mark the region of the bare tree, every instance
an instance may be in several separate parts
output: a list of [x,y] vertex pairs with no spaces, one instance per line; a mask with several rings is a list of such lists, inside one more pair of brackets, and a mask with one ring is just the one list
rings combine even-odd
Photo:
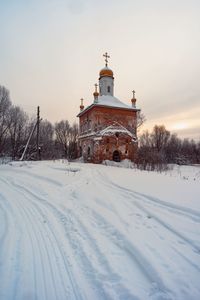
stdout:
[[153,129],[153,131],[151,135],[152,143],[153,147],[159,152],[166,147],[170,136],[170,132],[167,130],[166,129],[164,125],[155,125]]
[[40,139],[41,155],[42,159],[50,159],[54,157],[54,139],[53,141],[54,130],[53,126],[49,121],[45,120],[40,122]]
[[5,87],[1,86],[0,87],[0,155],[4,154],[3,153],[4,147],[8,134],[8,120],[9,110],[11,106],[11,100],[10,102],[9,92]]
[[147,131],[145,131],[140,137],[139,148],[138,150],[136,162],[139,168],[147,170],[159,170],[159,171],[163,170],[167,168],[166,149],[170,135],[170,132],[166,130],[164,126],[162,124],[161,126],[155,125],[151,134]]
[[177,134],[171,134],[171,135],[165,148],[165,151],[168,164],[169,163],[178,163],[182,160],[181,155],[181,147],[182,141],[177,136]]
[[25,139],[26,129],[28,118],[27,114],[18,106],[12,106],[9,111],[8,122],[8,129],[10,142],[11,148],[11,153],[12,159],[15,159],[18,154],[19,150]]
[[61,147],[63,151],[65,157],[67,158],[68,156],[68,149],[70,137],[70,125],[68,121],[67,120],[63,120],[55,124],[55,127],[56,141]]
[[138,132],[146,120],[146,118],[144,114],[140,111],[137,112],[137,115],[136,128]]
[[69,142],[69,148],[68,155],[70,159],[74,159],[77,158],[78,154],[78,150],[77,146],[78,140],[78,126],[75,122],[71,127],[70,129]]
[[132,126],[131,126],[126,129],[129,129],[131,131],[133,130],[135,134],[137,131],[137,134],[146,120],[145,116],[141,111],[137,111],[136,114],[136,118],[134,118],[133,129]]
[[151,135],[147,129],[146,131],[144,131],[141,135],[139,139],[139,146],[142,147],[151,147],[152,145]]

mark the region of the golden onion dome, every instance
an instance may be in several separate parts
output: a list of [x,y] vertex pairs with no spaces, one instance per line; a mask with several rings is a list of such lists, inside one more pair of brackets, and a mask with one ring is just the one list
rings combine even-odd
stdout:
[[113,71],[107,67],[105,67],[102,69],[101,70],[99,74],[100,78],[102,77],[106,77],[104,76],[108,77],[112,77],[113,79]]

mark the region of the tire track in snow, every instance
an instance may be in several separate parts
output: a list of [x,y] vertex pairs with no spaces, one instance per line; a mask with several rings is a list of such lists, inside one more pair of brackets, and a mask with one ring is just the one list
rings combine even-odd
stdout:
[[[3,219],[1,219],[1,229],[2,233],[1,231],[0,241],[0,245],[3,245],[4,241],[6,237],[8,226],[8,219],[7,212],[4,208],[2,204],[0,202],[0,211],[1,209]],[[5,201],[5,199],[3,198],[1,194],[0,195],[0,201],[3,201],[1,200]],[[2,228],[3,226],[3,230]]]
[[[185,242],[189,248],[190,249],[192,248],[193,252],[198,255],[199,253],[200,255],[200,247],[195,244],[193,240],[190,239],[186,236],[175,229],[170,225],[168,224],[159,217],[158,216],[152,209],[148,209],[146,208],[142,205],[140,199],[143,203],[143,197],[141,200],[141,198],[137,196],[135,198],[135,192],[130,193],[130,190],[125,189],[124,191],[124,188],[117,185],[110,180],[109,181],[108,185],[107,183],[108,188],[110,183],[110,185],[111,189],[113,186],[118,189],[123,196],[126,196],[123,198],[126,203],[130,208],[132,211],[133,209],[132,204],[136,207],[142,212],[149,216],[153,217],[153,221],[154,220],[166,230],[171,234]],[[186,259],[185,255],[183,253],[182,257],[189,265],[193,267],[198,271],[198,267],[196,263],[194,263],[190,258]],[[158,235],[159,239],[160,237],[160,233],[156,230],[153,231]],[[130,202],[127,198],[131,200],[131,204],[130,206]],[[194,221],[193,217],[192,219],[191,217],[192,221]],[[136,198],[137,200],[134,199]]]
[[[61,209],[57,209],[57,206],[51,204],[47,201],[48,197],[44,196],[46,198],[41,197],[34,191],[36,198],[35,198],[28,193],[24,191],[20,191],[24,196],[22,203],[27,207],[25,208],[30,214],[30,218],[37,217],[39,216],[39,221],[37,222],[42,222],[42,218],[48,221],[45,224],[46,229],[42,231],[44,238],[48,241],[46,245],[49,246],[52,241],[52,246],[55,245],[54,249],[54,253],[57,253],[56,247],[59,248],[66,246],[66,242],[65,244],[58,243],[60,242],[59,236],[62,236],[60,229],[65,233],[65,241],[68,241],[71,237],[75,239],[75,241],[72,241],[70,245],[74,254],[74,258],[81,259],[81,254],[78,249],[83,246],[82,240],[81,236],[84,236],[89,242],[92,253],[95,253],[95,251],[98,251],[98,241],[97,244],[97,250],[95,244],[95,236],[93,232],[89,230],[90,228],[89,224],[93,225],[91,221],[96,220],[96,215],[92,213],[92,219],[85,223],[85,219],[80,219],[81,215],[77,211],[72,214],[70,209],[69,211],[68,208],[64,214]],[[105,237],[109,242],[114,244],[120,249],[121,245],[121,250],[125,252],[123,246],[121,238],[127,237],[128,242],[129,241],[128,236],[124,230],[120,228],[119,232],[123,235],[118,237],[117,234],[114,230],[115,228],[115,224],[110,222],[110,221],[106,216],[105,220],[109,223],[103,226],[104,220],[97,220],[96,224],[100,229],[100,234]],[[134,205],[134,201],[129,201],[129,199],[133,199],[133,195],[128,192],[124,194],[122,192],[123,188],[121,186],[121,191],[118,193],[122,195],[121,198],[125,203],[129,204],[133,211]],[[159,293],[149,296],[149,298],[158,299],[164,299],[164,296],[160,290],[161,293],[159,298]],[[99,181],[99,177],[90,176],[89,178],[83,180],[83,182],[89,179],[94,183],[97,178]],[[110,224],[111,226],[106,234],[106,226]],[[30,186],[29,192],[33,193],[33,186]],[[70,229],[75,230],[76,229],[75,233],[74,231],[75,237],[71,232],[70,234]],[[57,228],[54,228],[54,218],[56,221],[55,226],[59,222]],[[84,201],[78,199],[83,208]],[[96,213],[98,213],[98,209],[96,207],[92,210]],[[134,261],[134,257],[129,254],[130,260]],[[71,186],[67,186],[67,192],[71,190]],[[74,189],[79,185],[73,182]],[[138,195],[137,201],[141,204],[141,200]],[[107,210],[112,209],[112,207],[107,206],[106,208]],[[66,257],[66,251],[62,250],[64,256]],[[19,192],[20,188],[16,186],[16,191]],[[122,214],[121,223],[125,218]],[[71,272],[75,281],[76,279],[74,277],[75,273]],[[103,263],[103,260],[99,259],[99,263]],[[79,235],[75,234],[78,228]],[[87,267],[87,260],[84,264],[84,266]],[[115,244],[110,236],[117,242]],[[117,201],[120,201],[120,197],[117,197]],[[112,187],[108,184],[110,191]],[[124,196],[129,197],[127,201]],[[194,216],[190,215],[192,221]],[[170,212],[175,210],[170,208]],[[105,271],[108,272],[109,270],[105,268]],[[106,185],[106,182],[103,182],[103,185]],[[143,205],[145,200],[144,198],[142,203]],[[47,205],[52,205],[52,208],[51,208]],[[185,216],[185,213],[179,213]],[[46,231],[47,237],[45,238],[45,233]],[[47,216],[48,212],[52,213]],[[99,256],[101,251],[96,255]],[[63,191],[65,193],[65,185]],[[59,193],[63,190],[59,189]],[[149,201],[150,205],[153,201]],[[141,207],[139,211],[143,211]],[[129,248],[129,244],[125,246]],[[77,260],[77,264],[79,264],[79,260]],[[83,295],[81,299],[85,299]],[[90,235],[87,235],[87,230]],[[113,212],[116,214],[117,210]],[[61,214],[60,219],[59,216],[60,212]],[[100,213],[99,215],[101,218],[102,216]],[[40,234],[40,241],[42,239]],[[99,186],[97,190],[99,192]],[[148,214],[145,211],[144,214]],[[68,216],[70,213],[70,219]],[[51,234],[55,234],[55,238],[53,235]],[[30,206],[28,205],[31,201]],[[28,211],[30,207],[30,212]],[[63,229],[63,224],[65,225]],[[66,227],[71,226],[71,228]],[[57,242],[55,242],[57,237]],[[113,188],[116,190],[116,187]],[[90,200],[93,201],[93,199]],[[87,209],[88,212],[88,206]],[[72,247],[75,246],[75,248]],[[159,284],[158,287],[159,290]]]
[[[36,298],[38,293],[37,292],[37,283],[38,279],[36,277],[36,270],[35,266],[37,265],[37,261],[39,258],[40,264],[41,266],[42,264],[42,269],[44,269],[41,252],[38,246],[38,239],[37,234],[34,229],[35,227],[31,221],[30,222],[31,219],[23,205],[20,205],[21,200],[16,200],[13,202],[12,200],[12,205],[15,205],[16,209],[15,208],[15,213],[18,213],[19,222],[21,222],[21,220],[25,221],[24,224],[27,224],[26,228],[26,232],[28,235],[29,240],[31,244],[32,260],[33,258],[32,268],[33,272],[32,272],[34,279],[29,282],[33,282],[33,286],[32,290],[34,291],[35,295],[35,300]],[[9,188],[13,190],[13,185],[11,181],[3,179],[5,180],[3,181],[7,184]],[[15,189],[15,200],[16,198],[16,193],[19,194],[19,191]],[[45,297],[42,292],[41,295],[46,298],[43,299],[47,299],[46,297],[46,293],[45,292]],[[30,228],[30,224],[32,228],[31,230]],[[17,296],[17,292],[15,295]]]
[[191,265],[200,273],[200,266],[195,264],[192,260],[182,253],[176,248],[173,246],[172,245],[173,250],[186,261]]
[[[54,274],[50,256],[49,253],[47,245],[46,237],[39,226],[36,227],[38,227],[37,234],[35,236],[37,240],[36,243],[41,246],[39,247],[38,247],[40,254],[42,270],[43,283],[44,287],[44,292],[45,298],[43,299],[47,299],[49,298],[48,293],[49,295],[49,286],[53,286],[53,292],[51,289],[51,294],[54,298],[52,299],[59,299],[57,296],[57,290],[56,290]],[[29,206],[28,210],[25,206],[23,208],[28,218],[29,222],[31,222],[32,228],[33,228],[33,232],[37,232],[34,228],[35,227],[36,228],[35,224],[33,225],[32,219],[37,219],[33,212],[33,211],[30,206]],[[46,267],[47,265],[49,266],[50,272],[50,277],[48,275],[48,280],[46,278],[46,274],[47,272]],[[48,264],[45,264],[44,263],[44,258],[45,260],[47,256]],[[51,283],[52,285],[47,284],[47,283],[50,279],[51,278],[52,278]],[[24,201],[22,202],[21,200],[21,202],[24,206]],[[41,295],[41,292],[37,293]],[[41,222],[37,222],[37,224],[39,223]]]
[[[95,263],[95,266],[100,265],[104,268],[103,272],[101,271],[102,272],[96,275],[99,277],[100,282],[105,282],[105,280],[115,285],[115,299],[120,299],[120,294],[122,294],[124,298],[124,299],[128,299],[132,298],[137,299],[136,295],[130,294],[130,291],[124,286],[120,283],[120,276],[116,273],[113,270],[109,262],[104,254],[101,250],[96,240],[89,231],[84,223],[78,215],[76,209],[76,213],[74,213],[74,210],[70,210],[65,208],[65,212],[69,215],[73,217],[74,221],[78,224],[79,232],[81,235],[83,239],[87,241],[87,247],[89,244],[90,248],[90,252],[91,250],[93,251],[89,254],[92,255],[97,256],[97,263]],[[83,248],[84,246],[84,242],[82,246]]]
[[[22,237],[22,233],[18,223],[16,217],[10,204],[6,197],[1,193],[0,198],[1,203],[6,206],[8,214],[7,212],[7,217],[10,212],[10,223],[8,222],[8,218],[6,217],[7,226],[6,227],[7,229],[5,238],[1,241],[0,262],[0,272],[2,280],[0,282],[0,286],[2,286],[2,289],[0,289],[0,293],[3,294],[3,298],[11,299],[15,299],[16,292],[19,284],[19,280],[20,266],[21,259],[20,246]],[[2,258],[3,256],[3,252],[7,252],[5,256],[7,260],[6,263],[6,269],[5,266],[5,262]],[[0,180],[5,185],[5,181],[1,177]],[[13,287],[9,287],[11,282],[13,282]],[[9,241],[9,246],[8,251],[6,247]]]
[[164,228],[166,229],[174,235],[181,239],[191,247],[192,245],[194,252],[200,254],[200,250],[199,246],[194,243],[194,241],[187,237],[186,236],[175,229],[165,221],[161,220],[161,218],[154,212],[150,209],[145,208],[139,203],[135,201],[134,200],[134,205],[142,211],[146,213],[148,215],[152,217],[158,223]]
[[[23,209],[23,210],[25,214],[25,219],[27,216],[27,221],[29,224],[31,223],[33,230],[30,231],[33,233],[35,233],[35,239],[37,240],[35,244],[37,245],[41,245],[42,248],[43,246],[43,244],[46,249],[46,253],[49,259],[49,261],[48,265],[51,266],[51,262],[51,258],[49,256],[46,243],[43,242],[46,241],[46,238],[49,238],[48,235],[44,235],[42,232],[41,227],[36,226],[35,223],[34,223],[29,220],[35,219],[37,225],[38,223],[39,225],[38,219],[36,214],[35,217],[33,211],[31,214],[31,209],[30,202],[26,209],[27,198],[26,201],[20,201],[22,205],[19,206]],[[45,273],[45,269],[42,258],[44,257],[45,259],[46,255],[42,255],[41,249],[38,246],[38,250],[40,253],[39,257],[40,259],[40,263],[43,267],[42,266],[43,272],[44,275]],[[15,187],[15,192],[20,194],[25,197],[27,195],[25,195]],[[43,298],[42,299],[49,299],[49,297],[45,297],[41,295],[39,295]],[[39,231],[38,231],[39,235],[36,233],[36,227],[38,227]],[[66,296],[68,299],[68,295],[66,293],[63,299],[66,299]],[[52,271],[51,273],[54,278],[53,271],[52,267],[51,267]],[[60,277],[62,280],[62,276],[60,272]],[[12,190],[14,184],[12,182]],[[45,276],[43,275],[44,280],[45,282]],[[41,294],[41,290],[38,294],[38,295]],[[75,298],[78,299],[82,299],[79,297]],[[54,286],[54,280],[52,280],[53,284]],[[63,285],[63,286],[65,290],[64,283]],[[39,238],[39,236],[40,234],[41,238]],[[48,289],[46,288],[45,290],[47,291]],[[37,290],[36,288],[33,290]],[[47,293],[46,291],[45,296]],[[34,265],[36,265],[35,262]],[[56,265],[55,265],[56,267],[58,266]],[[62,298],[57,298],[60,299]]]
[[[138,267],[138,270],[142,271],[142,272],[144,276],[148,281],[150,285],[154,285],[163,295],[161,296],[165,296],[168,297],[169,294],[173,293],[167,288],[154,267],[153,266],[135,245],[131,242],[129,242],[128,238],[125,233],[124,233],[120,230],[117,229],[101,215],[95,211],[92,211],[93,214],[98,226],[100,227],[103,232],[103,234],[107,236],[109,240],[110,240],[118,247],[123,251],[125,251],[130,258],[132,260],[133,260]],[[171,296],[170,298],[165,298],[167,299],[171,299]]]
[[[11,183],[18,188],[20,188],[41,204],[46,208],[44,209],[50,209],[55,217],[62,227],[64,226],[64,230],[68,239],[67,240],[71,246],[72,250],[76,252],[77,252],[77,248],[80,252],[81,258],[80,264],[84,262],[84,269],[86,270],[88,269],[90,274],[96,273],[92,266],[90,261],[88,260],[87,255],[83,250],[80,244],[80,240],[74,238],[73,232],[70,232],[69,227],[69,223],[71,223],[73,228],[73,223],[70,217],[65,215],[59,210],[45,199],[39,196],[32,191],[22,185],[21,185],[15,182]],[[101,294],[101,300],[103,296],[105,299],[109,299],[105,294],[105,293],[100,285],[98,281],[93,278],[93,285],[95,281],[95,285],[97,290],[98,290],[98,294],[97,295]],[[74,282],[77,280],[71,275],[71,285],[74,286]],[[76,295],[78,292],[78,286],[74,287],[74,294]],[[77,299],[82,299],[80,292],[76,298]],[[58,244],[60,243],[59,242],[56,237],[56,235],[55,234],[55,239],[56,239]],[[70,269],[69,271],[67,267],[66,268],[69,274],[70,273]],[[30,197],[28,201],[31,201]],[[69,266],[70,264],[71,263],[66,264]],[[91,276],[89,279],[91,280]]]
[[[71,216],[67,216],[64,214],[54,206],[48,202],[46,200],[35,195],[35,199],[45,206],[45,208],[48,207],[56,218],[57,220],[64,229],[65,235],[67,238],[67,240],[71,246],[72,249],[75,254],[74,257],[76,257],[78,252],[79,259],[80,258],[81,258],[79,262],[81,266],[82,263],[83,265],[83,269],[88,271],[84,274],[86,275],[88,280],[91,280],[91,274],[95,274],[95,270],[92,265],[83,249],[81,241],[76,238],[75,239],[74,230],[74,224],[72,220]],[[98,292],[97,296],[98,294],[102,295],[100,299],[109,299],[103,290],[96,278],[94,277],[92,280],[93,287],[94,285]],[[72,286],[74,285],[75,279],[74,277],[71,281]],[[74,293],[75,293],[79,290],[77,286],[76,289],[74,287]],[[82,299],[82,295],[81,297],[80,293],[76,299]],[[33,197],[33,193],[26,188],[26,191],[31,193]],[[69,267],[70,263],[68,263]],[[59,243],[61,242],[56,241]],[[78,230],[75,231],[78,232]],[[73,277],[75,276],[70,276]]]
[[[46,231],[48,231],[48,235],[47,236],[51,244],[52,248],[54,252],[54,256],[57,257],[58,253],[62,260],[62,261],[65,267],[65,270],[67,270],[70,264],[68,262],[66,265],[66,259],[63,251],[59,250],[64,248],[63,244],[59,241],[55,233],[54,232],[53,226],[51,224],[47,216],[41,209],[38,205],[34,204],[36,203],[30,199],[27,201],[30,201],[34,207],[34,208],[37,213],[37,215],[40,215],[43,219],[48,220],[44,223],[47,223],[48,227],[47,225]],[[59,271],[62,282],[63,287],[66,292],[66,297],[70,297],[69,293],[66,289],[62,277],[63,275],[60,268],[60,264],[59,262],[58,267]],[[74,294],[78,294],[77,293],[77,291],[74,286],[74,291],[73,289]],[[76,299],[81,299],[79,294],[77,295],[76,295]],[[51,235],[51,240],[50,238]],[[55,242],[56,240],[56,244]],[[59,297],[58,299],[60,299]],[[48,214],[48,211],[47,212]]]
[[[97,227],[101,229],[101,233],[108,238],[108,241],[112,241],[114,245],[116,245],[120,250],[125,251],[130,258],[130,263],[132,263],[134,269],[136,264],[137,268],[138,266],[138,270],[143,273],[144,278],[148,281],[150,286],[154,285],[155,289],[159,290],[163,297],[168,297],[167,295],[172,293],[164,284],[162,280],[157,272],[151,263],[147,260],[145,256],[141,254],[141,251],[131,242],[129,242],[128,237],[125,232],[118,229],[110,222],[109,222],[101,215],[97,211],[90,207],[85,206],[86,210],[92,215],[93,215],[93,219]],[[83,206],[84,199],[81,204]],[[168,298],[171,299],[173,298]]]
[[[110,183],[110,188],[114,187],[117,188],[120,192],[122,194],[127,197],[125,199],[129,198],[131,201],[131,203],[135,205],[139,209],[146,213],[147,215],[151,215],[160,225],[169,231],[173,234],[180,238],[190,246],[192,245],[196,253],[200,253],[200,247],[196,245],[193,241],[175,229],[173,227],[162,220],[150,209],[145,208],[141,205],[141,201],[140,200],[144,201],[144,198],[148,200],[149,200],[149,196],[142,194],[141,193],[142,197],[140,197],[140,193],[135,192],[120,186],[114,183],[110,180],[108,180],[109,185],[103,178],[102,180],[106,186],[107,184],[108,188]],[[194,216],[198,216],[199,214],[195,212],[194,211],[195,215]],[[192,220],[193,221],[197,221],[193,216]],[[188,215],[184,213],[184,216],[188,217]],[[181,212],[184,212],[181,207]],[[170,203],[170,207],[173,208],[173,205],[172,207]],[[162,203],[161,199],[159,201]],[[191,209],[189,213],[190,215],[191,211]],[[136,201],[139,200],[140,202]],[[132,198],[133,196],[134,200]],[[177,210],[177,208],[174,209]],[[198,221],[199,223],[199,218]]]
[[110,186],[109,185],[109,184],[112,186],[117,188],[124,192],[130,193],[130,195],[134,195],[134,197],[140,199],[138,200],[143,200],[147,202],[156,204],[157,206],[165,209],[169,209],[169,211],[174,213],[177,214],[181,214],[193,220],[193,221],[200,222],[200,213],[192,209],[177,205],[168,202],[155,197],[150,196],[142,193],[137,192],[125,187],[123,187],[117,184],[111,180],[110,179],[106,174],[102,174],[101,171],[96,171],[104,185]]
[[[45,200],[47,199],[42,198],[27,188],[18,184],[16,185],[23,189],[33,197],[34,195],[35,200],[39,201],[39,203],[44,205],[46,210],[47,205],[51,210],[53,214],[56,215],[57,220],[61,223],[62,227],[64,225],[65,232],[67,235],[72,248],[73,248],[77,254],[77,250],[80,261],[78,262],[83,265],[84,273],[87,269],[86,275],[88,280],[91,281],[91,274],[93,274],[92,282],[92,286],[95,286],[98,292],[96,297],[100,297],[98,296],[101,295],[100,299],[111,299],[107,293],[102,286],[101,282],[102,280],[102,276],[98,274],[95,276],[93,275],[97,273],[97,271],[92,265],[92,264],[88,258],[88,254],[83,251],[84,247],[80,239],[75,238],[71,233],[69,229],[70,228],[69,223],[69,218],[73,228],[75,223],[79,223],[77,232],[84,232],[81,224],[79,219],[73,215],[72,218],[72,212],[68,211],[67,216],[64,214],[54,206]],[[106,264],[101,257],[102,253],[98,249],[97,244],[95,247],[90,240],[91,238],[89,235],[87,241],[89,241],[95,255],[98,253],[98,258],[101,264]],[[131,297],[137,300],[137,297],[130,294],[130,293],[126,288],[121,286],[121,290],[123,287],[123,293],[126,297],[128,299]],[[81,299],[80,296],[76,299]],[[33,202],[30,198],[29,200]]]
[[16,173],[20,175],[21,174],[23,174],[27,176],[32,178],[41,180],[54,185],[54,186],[61,187],[63,186],[63,184],[56,180],[52,179],[52,178],[41,175],[35,174],[32,172],[28,172],[30,171],[24,170],[23,169],[17,170],[16,168],[10,169],[12,168],[8,169],[10,170],[6,169],[6,172],[8,172],[16,174]]
[[[36,243],[38,250],[40,253],[39,257],[41,262],[43,273],[42,278],[43,276],[44,286],[45,296],[40,299],[49,299],[48,295],[48,291],[45,276],[45,267],[43,263],[43,258],[47,256],[44,254],[45,255],[43,255],[40,248],[44,243],[45,245],[46,251],[49,261],[48,266],[51,266],[51,259],[48,253],[48,248],[46,244],[46,235],[45,235],[41,233],[42,229],[38,227],[41,238],[41,241],[39,238],[37,234],[35,229],[36,227],[35,223],[31,222],[33,230],[30,231],[35,233],[35,237],[37,241]],[[66,263],[66,258],[63,253],[59,251],[63,260],[65,266],[65,270],[70,280],[72,288],[73,288],[73,295],[76,296],[72,299],[82,299],[81,295],[78,292],[78,288],[74,286],[74,281],[75,283],[76,279],[73,280],[71,274],[70,276],[69,267],[70,263]],[[26,201],[23,202],[23,204],[28,201],[34,203],[30,197],[31,193],[33,197],[33,192],[28,193],[28,190],[21,185],[11,181],[12,187],[14,186],[17,193],[19,193],[24,196],[25,199],[26,197]],[[41,222],[38,222],[37,217],[32,214],[32,217],[30,217],[30,205],[28,205],[26,209],[25,205],[23,208],[26,214],[27,220],[27,222],[30,222],[30,220],[35,219],[37,225]],[[60,246],[60,245],[57,238],[55,234],[52,236],[54,237],[54,241],[56,241],[58,246],[57,246],[59,250]],[[53,278],[53,271],[52,267],[51,267],[52,271],[51,274]],[[27,193],[26,195],[25,193],[24,195],[24,191]],[[27,197],[27,194],[30,195]],[[49,231],[49,233],[53,233],[51,232]]]
[[[155,214],[153,211],[145,210],[144,205],[144,200],[139,198],[139,197],[135,197],[135,196],[134,192],[130,193],[130,190],[126,191],[126,188],[124,192],[124,188],[120,186],[115,184],[112,184],[112,181],[106,182],[106,181],[105,177],[101,177],[100,182],[101,182],[100,186],[104,185],[108,187],[108,191],[110,190],[118,191],[119,193],[119,197],[115,197],[115,201],[117,200],[119,204],[120,202],[120,195],[122,195],[121,200],[123,200],[124,204],[129,206],[130,207],[130,211],[134,212],[133,208],[134,206],[138,209],[144,214],[148,216],[149,215],[153,217]],[[159,220],[156,220],[157,224],[161,225],[165,230],[172,235],[172,236],[177,237],[186,242],[186,246],[189,246],[190,252],[192,249],[195,254],[196,255],[200,254],[199,253],[199,248],[198,246],[194,244],[193,240],[189,239],[185,234],[182,234],[171,226],[158,217],[157,213],[156,216]],[[197,264],[198,260],[198,257],[196,256],[196,261],[194,254],[192,255],[193,259],[193,262],[191,259],[191,252],[188,253],[190,253],[188,258],[184,255],[179,255],[177,251],[174,251],[174,253],[178,254],[177,259],[183,258],[182,259],[183,263],[185,260],[189,266],[194,270],[194,268],[197,272],[198,270],[197,277],[199,272],[199,268]],[[189,217],[194,223],[195,224],[196,219],[197,218],[190,215]],[[154,232],[159,236],[159,232],[161,232],[161,226],[160,229]],[[182,284],[186,284],[186,282],[183,276],[181,285]],[[99,185],[99,180],[95,180]],[[109,210],[107,204],[105,208]],[[184,248],[180,250],[184,253]],[[180,262],[180,268],[182,265],[181,260]],[[189,294],[190,296],[189,290],[187,292],[189,297]],[[198,221],[197,220],[196,225],[198,225]],[[185,212],[184,214],[180,214],[185,216]],[[171,248],[174,250],[172,245]],[[196,282],[197,286],[196,287],[199,285]],[[98,186],[96,189],[98,190]],[[132,200],[135,199],[136,198],[136,200]],[[154,220],[154,218],[151,219]]]

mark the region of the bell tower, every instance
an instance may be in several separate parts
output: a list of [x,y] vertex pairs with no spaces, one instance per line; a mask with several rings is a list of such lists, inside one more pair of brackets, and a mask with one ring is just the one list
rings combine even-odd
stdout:
[[113,96],[114,94],[114,82],[113,71],[109,68],[108,67],[108,58],[110,58],[110,57],[107,52],[103,55],[105,58],[105,67],[100,71],[99,76],[99,88],[100,96],[107,95]]

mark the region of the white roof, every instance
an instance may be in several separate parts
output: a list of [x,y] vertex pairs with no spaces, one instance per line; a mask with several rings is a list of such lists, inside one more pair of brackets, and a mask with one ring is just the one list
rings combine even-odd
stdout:
[[132,133],[126,128],[117,122],[114,122],[113,124],[105,128],[98,133],[100,135],[114,135],[116,133],[124,133],[130,136],[130,137],[135,138],[135,134]]
[[131,109],[132,107],[120,101],[120,100],[113,96],[107,95],[103,95],[98,97],[98,102],[94,104],[99,105],[101,105],[113,107],[117,107],[122,108]]
[[86,111],[92,107],[95,106],[105,106],[117,108],[122,108],[137,111],[141,110],[136,108],[129,105],[128,105],[122,102],[117,98],[113,96],[109,95],[101,95],[103,96],[98,96],[98,102],[94,102],[94,99],[92,104],[86,107],[81,111],[79,113],[77,116],[83,115],[82,114]]

